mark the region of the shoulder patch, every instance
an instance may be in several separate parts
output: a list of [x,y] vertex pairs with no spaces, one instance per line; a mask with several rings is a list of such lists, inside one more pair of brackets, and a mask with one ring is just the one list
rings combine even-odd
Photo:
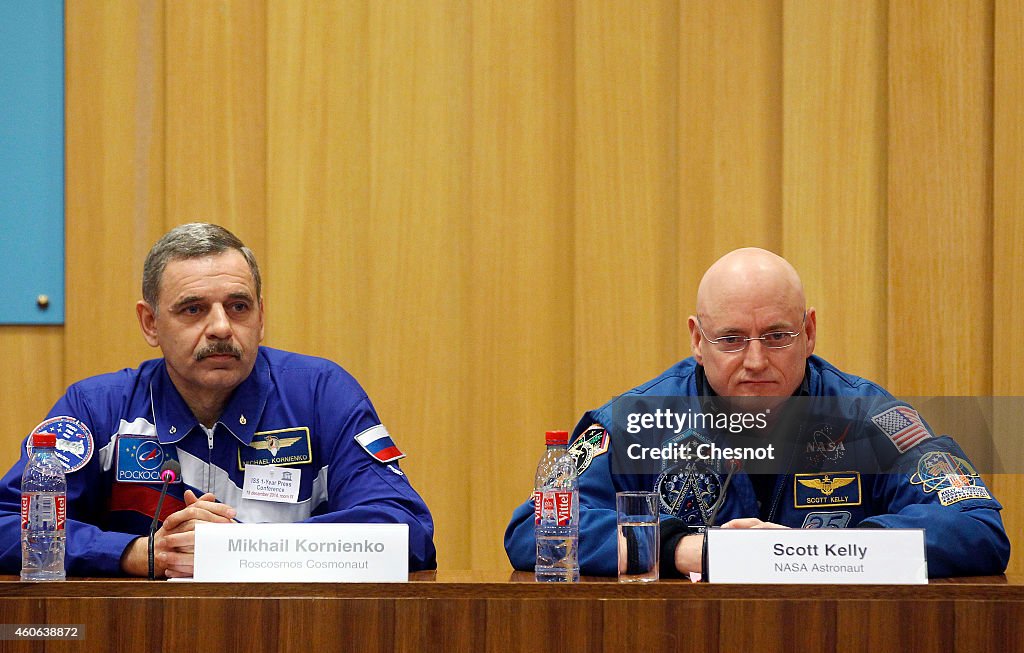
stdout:
[[573,443],[569,448],[569,452],[574,458],[578,475],[583,473],[591,464],[596,457],[608,452],[609,437],[605,428],[599,424],[595,424],[586,429]]
[[988,490],[983,484],[978,473],[968,461],[945,452],[936,451],[924,454],[918,461],[917,471],[909,478],[912,484],[919,485],[925,494],[937,492],[941,505],[946,506],[968,499],[977,499],[988,500],[992,498]]
[[917,444],[932,436],[921,419],[917,411],[907,406],[894,406],[872,417],[871,420],[890,440],[900,453],[904,453]]
[[[88,427],[80,421],[70,416],[59,416],[45,420],[33,429],[32,434],[41,433],[53,433],[56,437],[56,456],[62,463],[67,474],[77,471],[86,465],[92,457],[94,450],[94,442],[92,434]],[[27,454],[32,456],[31,434],[26,444]]]
[[388,463],[405,457],[405,454],[398,449],[387,430],[381,423],[356,435],[355,440],[370,456],[383,463]]

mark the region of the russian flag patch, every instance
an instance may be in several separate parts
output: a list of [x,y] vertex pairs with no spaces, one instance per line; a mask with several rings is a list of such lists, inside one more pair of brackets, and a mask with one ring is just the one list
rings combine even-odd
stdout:
[[395,444],[387,430],[381,423],[362,432],[355,436],[356,442],[374,458],[383,463],[388,463],[406,457]]

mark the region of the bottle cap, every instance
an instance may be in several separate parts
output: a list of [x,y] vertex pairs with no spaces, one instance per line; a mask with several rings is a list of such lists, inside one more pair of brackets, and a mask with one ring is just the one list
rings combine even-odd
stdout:
[[546,443],[548,446],[553,445],[568,445],[569,433],[566,431],[555,430],[557,431],[546,431]]
[[37,448],[41,447],[46,448],[54,448],[56,445],[56,435],[51,433],[35,433],[32,437],[32,444],[33,448]]

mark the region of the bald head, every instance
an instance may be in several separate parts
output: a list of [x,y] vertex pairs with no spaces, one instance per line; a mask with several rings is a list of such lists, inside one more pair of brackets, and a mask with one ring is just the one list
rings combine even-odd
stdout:
[[[724,396],[787,397],[798,388],[803,378],[806,358],[813,353],[816,334],[815,309],[807,307],[801,279],[792,265],[774,253],[759,248],[745,248],[730,252],[714,263],[703,276],[698,289],[696,306],[697,314],[688,319],[692,351],[698,363],[703,366],[707,381],[715,392]],[[727,335],[754,338],[779,332],[799,334],[793,343],[782,348],[772,348],[765,340],[757,340],[740,350],[725,350],[714,343]]]
[[753,299],[758,303],[769,301],[802,313],[805,303],[805,298],[802,283],[796,270],[788,261],[769,251],[757,248],[741,248],[728,253],[711,265],[704,275],[698,288],[696,303],[698,316],[712,318],[722,305],[732,305],[739,301]]

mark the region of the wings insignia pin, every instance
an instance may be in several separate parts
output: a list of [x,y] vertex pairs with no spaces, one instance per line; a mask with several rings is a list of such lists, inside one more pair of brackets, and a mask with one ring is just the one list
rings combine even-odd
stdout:
[[299,441],[302,437],[292,437],[282,438],[272,435],[267,435],[265,440],[259,441],[254,440],[251,444],[252,448],[269,450],[272,456],[276,456],[278,451],[294,444]]
[[837,489],[848,485],[854,481],[854,477],[831,478],[827,474],[821,479],[811,479],[807,480],[801,479],[797,479],[799,483],[810,488],[820,490],[826,496],[830,496]]

